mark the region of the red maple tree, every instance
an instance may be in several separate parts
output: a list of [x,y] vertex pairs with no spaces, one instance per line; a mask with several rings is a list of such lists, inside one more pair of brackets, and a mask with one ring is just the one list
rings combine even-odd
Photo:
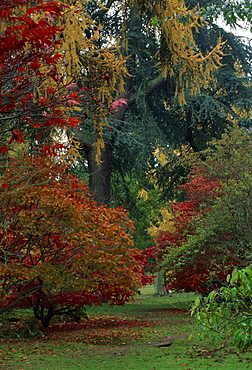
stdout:
[[[80,95],[74,82],[64,85],[64,78],[57,69],[58,62],[63,59],[56,51],[60,43],[62,30],[56,26],[58,18],[62,16],[67,6],[57,1],[29,0],[2,0],[0,6],[0,121],[1,125],[0,168],[1,177],[0,186],[0,236],[1,240],[0,259],[0,312],[4,312],[14,307],[31,307],[44,326],[48,326],[53,315],[88,305],[99,304],[105,301],[111,304],[123,304],[135,294],[140,286],[149,280],[144,272],[145,256],[133,247],[132,234],[134,230],[133,222],[129,220],[125,210],[102,207],[98,207],[89,195],[86,185],[78,181],[77,177],[70,175],[66,166],[56,164],[58,151],[65,147],[60,142],[53,145],[42,137],[54,127],[58,128],[70,126],[78,127],[78,118],[66,114],[72,106],[80,104]],[[18,155],[17,144],[24,143],[30,133],[35,144],[29,154]],[[83,95],[86,89],[82,88]]]
[[[58,1],[26,0],[2,0],[0,6],[0,25],[1,29],[0,44],[0,104],[1,144],[0,151],[5,153],[12,142],[24,142],[26,133],[32,132],[37,139],[45,132],[52,127],[78,126],[79,120],[65,115],[64,108],[80,103],[80,96],[78,92],[74,92],[65,85],[62,77],[58,73],[56,65],[62,57],[57,51],[60,40],[61,29],[55,25],[56,21],[62,14],[67,7]],[[50,85],[50,80],[55,83]],[[38,93],[38,85],[41,91]]]
[[222,195],[222,179],[212,176],[206,167],[202,166],[193,170],[189,181],[180,188],[186,193],[186,200],[172,204],[171,208],[174,214],[173,222],[174,226],[174,231],[161,231],[156,239],[157,254],[160,260],[165,262],[168,255],[168,269],[166,269],[166,287],[170,290],[177,290],[194,291],[202,293],[206,293],[220,286],[225,280],[227,275],[238,262],[230,249],[228,254],[227,249],[220,247],[222,242],[229,238],[229,234],[222,230],[218,231],[219,244],[209,238],[196,248],[190,249],[188,243],[189,239],[197,235],[198,231],[197,226],[213,206],[216,198]]
[[48,326],[52,315],[89,305],[107,302],[111,304],[123,304],[136,294],[140,286],[150,280],[144,273],[145,259],[141,252],[133,247],[132,233],[134,232],[134,223],[128,219],[127,212],[121,208],[114,209],[96,205],[88,193],[87,187],[74,176],[69,174],[65,168],[40,155],[25,155],[21,158],[10,158],[7,170],[2,174],[0,190],[1,206],[0,236],[1,240],[0,261],[1,266],[0,283],[0,304],[2,312],[16,306],[33,308],[36,317],[42,321],[43,326]]

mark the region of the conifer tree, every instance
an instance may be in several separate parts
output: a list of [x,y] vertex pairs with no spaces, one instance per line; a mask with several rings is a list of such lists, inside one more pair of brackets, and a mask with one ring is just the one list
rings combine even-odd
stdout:
[[[128,74],[124,70],[124,94],[118,87],[114,91],[114,100],[122,98],[128,100],[110,116],[108,129],[105,128],[106,139],[103,144],[101,140],[97,142],[97,131],[93,131],[94,116],[85,122],[84,129],[75,133],[82,144],[88,160],[91,188],[96,194],[97,202],[108,204],[110,196],[110,181],[114,148],[117,140],[117,134],[121,133],[122,124],[130,107],[138,108],[140,96],[146,99],[158,88],[165,85],[170,87],[179,103],[184,105],[186,90],[193,96],[199,92],[202,86],[206,84],[212,71],[216,70],[221,64],[223,42],[219,40],[204,54],[197,48],[193,34],[204,22],[195,9],[189,10],[182,1],[156,1],[152,3],[138,1],[108,2],[102,2],[104,8],[94,1],[88,2],[84,8],[93,20],[93,28],[87,30],[86,35],[91,38],[95,34],[99,34],[107,40],[109,36],[113,38],[113,47],[120,46],[121,52],[127,60]],[[100,97],[100,91],[106,91],[104,86],[108,86],[115,73],[106,65],[102,70],[96,62],[95,67],[96,75],[92,79],[91,66],[87,73],[87,86],[98,94],[94,99],[99,112],[104,113],[104,102],[109,102],[106,97],[106,93]],[[95,41],[95,56],[98,61],[108,43],[98,37]],[[103,145],[99,165],[94,160],[94,153],[95,147],[102,148]],[[86,65],[84,60],[86,53],[79,50],[80,58],[83,62],[83,69]],[[106,117],[100,114],[100,119],[106,122]],[[141,81],[141,70],[145,71]],[[179,39],[180,43],[175,43],[174,39]],[[145,75],[147,66],[149,75]],[[86,128],[89,124],[90,128],[89,133]],[[145,59],[145,63],[142,70],[142,63]],[[160,19],[156,24],[154,19]],[[136,67],[140,73],[136,73]],[[85,112],[89,117],[89,111]]]
[[[102,50],[109,35],[113,37],[113,41],[120,46],[121,53],[126,57],[128,72],[124,74],[124,92],[113,98],[124,97],[128,102],[111,114],[104,110],[103,123],[108,118],[109,127],[103,126],[103,137],[104,147],[101,152],[101,164],[95,162],[95,133],[91,116],[85,120],[81,131],[74,132],[80,141],[89,165],[90,188],[94,191],[98,202],[108,204],[110,200],[111,179],[119,169],[139,173],[139,167],[146,171],[146,165],[153,161],[153,150],[158,143],[165,146],[189,145],[195,150],[203,149],[210,138],[220,136],[227,124],[241,119],[245,125],[249,125],[249,118],[244,115],[249,103],[250,86],[247,79],[249,47],[242,44],[230,34],[211,23],[204,27],[204,19],[200,17],[201,13],[193,8],[197,5],[187,1],[188,9],[181,1],[160,1],[150,2],[146,1],[102,2],[105,7],[101,8],[96,1],[87,2],[85,9],[99,29],[100,35],[104,37],[96,40],[97,47]],[[110,71],[100,75],[100,82],[107,84],[111,76]],[[162,168],[159,178],[167,177]],[[94,85],[99,82],[94,78],[90,83]],[[184,43],[178,43],[173,41],[184,39]],[[184,33],[184,38],[177,35]],[[224,45],[219,38],[221,34]],[[88,38],[92,35],[89,29]]]

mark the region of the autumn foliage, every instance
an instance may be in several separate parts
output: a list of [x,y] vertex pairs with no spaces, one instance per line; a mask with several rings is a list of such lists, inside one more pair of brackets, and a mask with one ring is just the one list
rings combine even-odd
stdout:
[[207,151],[201,154],[194,162],[189,181],[181,187],[186,196],[186,200],[170,205],[174,218],[170,221],[171,227],[169,231],[160,231],[156,240],[157,252],[165,270],[166,282],[167,289],[194,291],[206,293],[225,284],[227,275],[235,268],[241,268],[251,263],[251,188],[252,181],[251,172],[251,137],[235,128],[231,134],[224,134],[221,140],[212,143]]
[[[195,225],[192,220],[202,217],[206,208],[202,206],[205,202],[209,202],[207,206],[209,209],[209,205],[216,195],[219,188],[219,184],[217,180],[209,177],[204,172],[204,168],[198,168],[193,171],[189,182],[181,186],[181,190],[185,192],[187,196],[187,201],[176,203],[171,205],[171,209],[174,215],[173,222],[174,231],[161,231],[157,239],[158,253],[161,259],[171,250],[183,249],[183,246],[188,242],[188,238],[196,233]],[[174,290],[178,290],[183,289],[187,291],[203,291],[207,290],[207,281],[209,277],[209,273],[208,269],[211,265],[215,251],[210,247],[206,247],[202,253],[195,255],[192,259],[188,259],[185,266],[176,268],[176,271],[169,271],[166,273],[167,289]],[[224,272],[220,270],[220,275]]]
[[0,262],[1,299],[0,303],[2,312],[12,307],[33,307],[36,316],[46,327],[54,314],[87,305],[100,304],[106,301],[112,304],[123,304],[131,298],[145,281],[143,269],[145,261],[140,252],[133,248],[132,234],[134,230],[133,222],[129,220],[125,210],[108,208],[102,206],[98,207],[89,195],[86,185],[79,182],[77,178],[67,173],[67,169],[52,162],[46,157],[25,155],[21,158],[9,158],[8,168],[2,173],[0,190],[1,211],[0,235],[1,239]]
[[41,134],[47,132],[53,127],[78,126],[79,120],[69,114],[69,108],[75,104],[79,104],[80,98],[79,93],[68,89],[63,77],[58,71],[57,64],[62,59],[62,55],[58,53],[57,49],[61,43],[60,38],[61,29],[55,25],[66,9],[65,5],[55,1],[3,0],[0,5],[0,105],[1,140],[0,152],[7,152],[9,145],[13,142],[25,142],[25,135],[32,132],[34,137],[39,140]]
[[[78,181],[77,177],[69,174],[67,166],[62,165],[62,157],[66,151],[66,145],[56,139],[61,130],[70,127],[78,128],[79,120],[73,113],[74,106],[80,105],[82,97],[87,93],[90,100],[91,96],[84,86],[81,95],[76,83],[63,73],[66,60],[64,52],[59,53],[64,39],[62,24],[67,21],[62,19],[71,7],[70,13],[75,16],[74,8],[56,1],[2,0],[0,6],[0,121],[1,125],[0,166],[0,236],[1,240],[0,255],[0,312],[4,312],[14,307],[28,307],[33,308],[35,316],[42,321],[43,326],[48,326],[53,315],[70,311],[87,305],[100,304],[106,301],[112,304],[123,304],[135,294],[140,286],[148,280],[144,273],[145,256],[133,247],[132,235],[135,227],[122,208],[115,209],[98,206],[89,195],[86,185]],[[127,103],[124,98],[114,102],[113,110]]]

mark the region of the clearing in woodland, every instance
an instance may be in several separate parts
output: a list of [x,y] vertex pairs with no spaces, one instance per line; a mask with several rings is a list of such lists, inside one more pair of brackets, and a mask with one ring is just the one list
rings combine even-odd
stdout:
[[252,351],[240,352],[223,339],[217,343],[212,343],[210,339],[202,339],[198,334],[194,319],[189,311],[195,299],[195,295],[187,293],[174,293],[170,296],[156,297],[152,286],[142,288],[140,295],[134,301],[123,306],[117,306],[111,307],[105,304],[101,307],[87,308],[88,319],[83,318],[75,323],[72,319],[62,317],[53,319],[49,328],[44,329],[41,337],[30,339],[23,339],[24,333],[20,328],[23,320],[28,318],[29,311],[25,310],[19,310],[11,312],[12,322],[11,327],[14,338],[7,338],[3,336],[3,326],[2,329],[0,370],[51,370],[104,369],[151,370],[206,369],[217,370],[221,369],[232,370],[237,369],[241,370],[251,368]]

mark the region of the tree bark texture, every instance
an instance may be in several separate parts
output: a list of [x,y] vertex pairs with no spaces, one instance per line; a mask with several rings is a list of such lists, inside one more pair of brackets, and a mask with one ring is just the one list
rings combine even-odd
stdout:
[[101,156],[101,162],[97,163],[95,158],[96,154],[95,146],[91,145],[85,145],[85,151],[88,163],[89,181],[89,187],[90,191],[94,196],[95,201],[100,205],[109,205],[110,199],[110,183],[112,168],[112,164],[113,146],[109,143],[105,143],[105,147],[102,151]]
[[[96,162],[95,155],[95,148],[94,144],[95,140],[94,136],[82,130],[73,130],[76,136],[82,145],[84,149],[88,163],[89,179],[89,186],[90,192],[94,194],[95,199],[99,205],[109,205],[110,201],[110,181],[113,168],[113,137],[109,140],[105,141],[105,146],[101,152],[101,160],[99,164]],[[128,105],[123,105],[123,107],[118,108],[112,117],[112,122],[114,118],[116,130],[120,130],[120,121],[124,120],[127,110],[136,103],[136,98],[135,94],[131,94],[132,88],[132,79],[128,77],[125,81],[125,93],[123,97],[128,100]],[[161,75],[154,80],[149,82],[144,91],[146,98],[152,94],[157,89],[167,82],[165,80]],[[111,123],[112,127],[113,123]]]

